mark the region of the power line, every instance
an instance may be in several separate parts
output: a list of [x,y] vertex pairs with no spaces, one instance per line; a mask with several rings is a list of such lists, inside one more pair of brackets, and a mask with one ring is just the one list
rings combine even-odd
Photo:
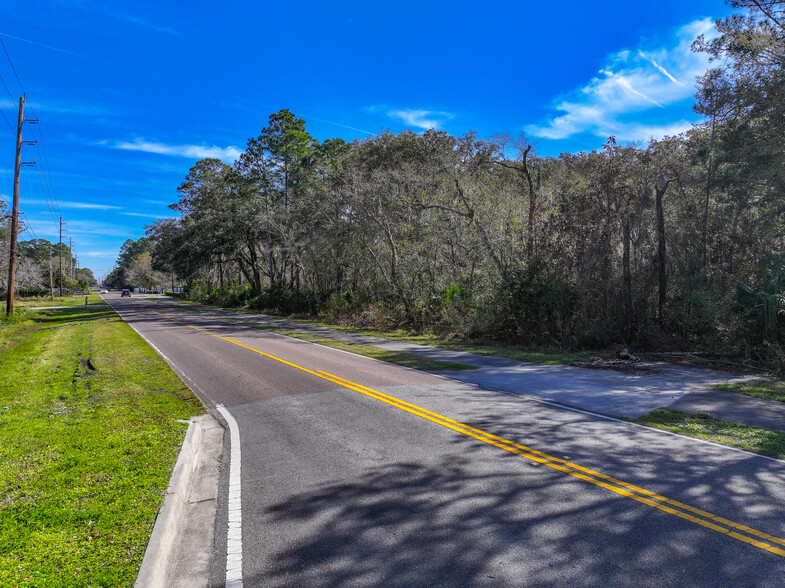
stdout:
[[12,132],[13,133],[14,132],[13,127],[13,126],[8,119],[5,114],[2,110],[0,110],[0,114],[1,114]]
[[[0,80],[6,91],[10,99],[12,104],[14,105],[15,99],[12,93],[4,79],[0,73]],[[14,73],[16,76],[16,72],[5,48],[4,44],[2,44],[2,38],[0,38],[0,42],[5,52]],[[0,110],[0,112],[11,130],[14,132],[13,126],[8,119],[5,114],[5,113]],[[21,82],[19,84],[23,91],[24,92]],[[18,75],[16,80],[19,80]]]
[[12,61],[4,44],[0,36],[0,44],[3,49],[13,72],[16,78],[18,83],[24,94],[26,94],[24,87],[16,71]]
[[[52,179],[40,124],[38,124],[39,137],[38,138],[28,125],[27,129],[31,135],[39,156],[38,160],[42,162],[44,176],[41,175],[41,170],[38,165],[34,165],[46,204],[53,222],[56,226],[58,222],[55,218],[60,212]],[[22,92],[25,96],[26,102],[35,118],[27,122],[39,123],[38,115],[31,102],[27,97],[27,93],[4,43],[0,37],[0,44]],[[13,102],[14,98],[4,79],[0,76],[7,93]],[[35,158],[25,144],[23,149],[32,162]],[[4,112],[0,111],[13,132],[13,127],[8,120]]]
[[36,240],[38,240],[38,238],[35,232],[32,227],[32,225],[29,219],[26,214],[27,213],[21,212],[20,214],[24,217],[25,221],[25,227],[26,227],[24,232],[26,232],[30,233],[32,237]]
[[[45,143],[43,137],[42,125],[40,123],[37,125],[39,137],[36,142],[36,146],[39,152],[39,155],[43,154],[43,158],[44,172],[50,186],[51,196],[54,208],[58,215],[60,214],[59,206],[57,200],[55,186],[51,176],[51,172],[48,159]],[[37,114],[31,104],[31,110],[36,118],[37,120],[38,118]]]

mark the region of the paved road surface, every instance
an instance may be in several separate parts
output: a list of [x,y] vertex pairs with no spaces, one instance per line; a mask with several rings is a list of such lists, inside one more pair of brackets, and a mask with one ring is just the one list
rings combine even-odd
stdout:
[[[229,468],[224,468],[212,586],[223,586],[228,562],[237,561],[237,548],[232,539],[227,560],[227,527],[242,517],[242,579],[245,586],[782,586],[785,569],[785,463],[541,403],[532,400],[386,364],[282,336],[134,298],[108,296],[108,301],[176,366],[217,417],[216,404],[223,405],[238,426],[242,452],[241,511],[228,515]],[[224,461],[232,458],[227,446]]]

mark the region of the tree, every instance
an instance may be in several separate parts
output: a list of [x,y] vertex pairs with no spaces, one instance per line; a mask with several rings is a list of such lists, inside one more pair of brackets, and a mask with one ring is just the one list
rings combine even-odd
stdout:
[[[288,269],[294,281],[299,281],[299,240],[308,236],[307,219],[303,218],[305,190],[314,166],[318,143],[306,132],[304,120],[297,118],[286,108],[270,116],[268,125],[256,139],[249,139],[246,150],[237,163],[237,171],[244,176],[246,188],[253,186],[262,208],[256,212],[264,223],[266,232],[267,273],[269,284],[283,281]],[[245,190],[246,197],[253,197]],[[256,283],[255,288],[260,289],[261,285]]]
[[719,120],[720,126],[718,139],[726,161],[732,162],[742,189],[754,186],[759,195],[767,199],[779,198],[785,190],[785,152],[779,147],[785,132],[785,2],[770,0],[731,0],[731,6],[747,12],[733,15],[715,22],[720,36],[710,41],[700,38],[694,46],[696,50],[707,52],[714,61],[721,61],[722,65],[709,71],[699,81],[695,110],[710,117],[713,124]]
[[129,285],[139,288],[152,288],[156,286],[156,277],[153,271],[153,267],[151,261],[150,252],[146,251],[131,262],[128,266],[128,270],[126,276]]
[[[534,260],[534,250],[536,238],[535,223],[538,212],[537,189],[536,191],[531,166],[531,161],[533,145],[529,141],[525,134],[521,133],[516,139],[505,134],[495,137],[498,144],[498,164],[507,169],[514,170],[520,174],[520,178],[525,187],[523,191],[528,201],[526,244],[526,255],[531,264]],[[511,162],[507,160],[507,152],[513,152],[516,158]],[[536,184],[539,190],[539,179]]]
[[128,278],[128,269],[132,262],[151,249],[153,244],[148,237],[142,237],[137,241],[128,238],[121,248],[115,266],[104,279],[104,283],[108,286],[116,288],[123,288],[130,285]]

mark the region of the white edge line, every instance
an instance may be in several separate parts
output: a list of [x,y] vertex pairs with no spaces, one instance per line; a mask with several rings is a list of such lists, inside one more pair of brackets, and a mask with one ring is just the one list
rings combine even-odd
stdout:
[[207,409],[205,399],[213,405],[216,404],[215,400],[205,391],[190,378],[167,356],[153,343],[132,324],[110,303],[105,301],[108,306],[136,333],[162,358],[187,386],[193,390],[198,392],[199,399]]
[[[241,506],[241,457],[239,433],[239,428],[233,416],[222,404],[217,404],[213,401],[217,411],[224,417],[230,427],[230,473],[228,507],[227,553],[226,576],[226,588],[243,588],[242,571],[242,529]],[[190,381],[168,357],[130,323],[123,316],[116,308],[107,302],[108,306],[158,354],[164,359],[167,363],[182,379]],[[212,401],[211,397],[198,388],[208,398]],[[192,386],[193,382],[186,385]]]
[[228,504],[227,554],[226,569],[226,588],[242,588],[243,584],[242,569],[242,524],[241,501],[241,452],[239,432],[239,428],[236,421],[230,412],[221,404],[217,404],[216,408],[228,423],[230,431],[230,458]]

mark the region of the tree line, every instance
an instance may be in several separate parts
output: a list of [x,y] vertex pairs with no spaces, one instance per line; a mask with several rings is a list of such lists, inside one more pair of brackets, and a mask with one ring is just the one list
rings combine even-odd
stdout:
[[396,325],[457,336],[491,338],[520,344],[569,348],[600,348],[620,343],[651,349],[715,349],[773,363],[782,363],[785,193],[785,2],[742,0],[732,4],[745,10],[717,23],[720,38],[696,41],[695,50],[709,52],[717,66],[698,80],[695,108],[706,121],[679,136],[653,141],[646,147],[622,146],[611,136],[597,151],[540,158],[526,136],[501,134],[484,139],[471,132],[457,137],[441,131],[384,133],[349,143],[340,139],[316,140],[307,133],[305,122],[286,109],[275,114],[232,166],[215,159],[198,160],[178,189],[177,218],[162,219],[147,228],[150,269],[187,284],[192,297],[221,304],[245,304],[275,312],[324,314],[357,325]]
[[[43,296],[61,288],[68,291],[74,289],[85,290],[97,284],[91,269],[77,267],[77,261],[67,244],[59,243],[51,243],[47,239],[36,239],[18,242],[15,281],[16,294],[23,296]],[[8,267],[10,256],[10,215],[0,200],[0,293],[7,293]],[[60,272],[62,262],[62,275]]]

